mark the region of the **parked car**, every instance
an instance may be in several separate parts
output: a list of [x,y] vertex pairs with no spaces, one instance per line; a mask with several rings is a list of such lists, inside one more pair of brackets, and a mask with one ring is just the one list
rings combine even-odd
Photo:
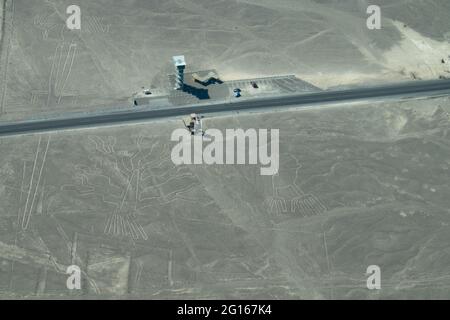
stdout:
[[239,88],[235,88],[233,91],[235,97],[237,98],[241,96],[241,89]]

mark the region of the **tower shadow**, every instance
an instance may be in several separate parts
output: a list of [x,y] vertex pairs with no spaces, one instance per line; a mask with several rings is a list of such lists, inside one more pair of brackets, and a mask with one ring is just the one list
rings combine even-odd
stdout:
[[194,80],[195,82],[200,84],[206,87],[212,84],[221,84],[224,82],[218,78],[214,77],[211,77],[205,81],[202,81],[196,78]]
[[209,94],[208,89],[197,88],[189,85],[188,84],[184,84],[183,88],[183,92],[185,92],[192,95],[201,100],[210,99],[210,95]]

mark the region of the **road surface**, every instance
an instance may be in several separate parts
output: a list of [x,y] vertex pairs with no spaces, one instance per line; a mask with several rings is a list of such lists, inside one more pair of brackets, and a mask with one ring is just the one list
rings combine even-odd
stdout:
[[4,123],[0,124],[0,136],[15,135],[36,132],[41,132],[68,129],[80,127],[93,127],[112,124],[166,117],[183,116],[193,113],[204,114],[208,113],[282,107],[298,105],[306,105],[357,100],[374,98],[395,97],[403,98],[412,97],[423,97],[441,95],[450,95],[450,80],[434,80],[430,81],[419,81],[394,84],[382,86],[358,88],[345,90],[325,91],[292,95],[243,100],[236,99],[232,102],[209,104],[203,104],[141,110],[129,110],[117,112],[60,118]]

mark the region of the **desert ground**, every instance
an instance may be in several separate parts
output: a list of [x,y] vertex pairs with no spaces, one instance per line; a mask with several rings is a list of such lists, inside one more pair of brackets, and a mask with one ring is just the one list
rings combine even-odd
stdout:
[[[24,297],[29,298],[183,298],[388,299],[448,298],[450,291],[449,261],[450,201],[448,195],[450,191],[450,99],[438,99],[382,103],[363,103],[315,109],[295,109],[271,113],[229,115],[205,119],[205,126],[212,128],[280,128],[280,170],[276,176],[261,176],[256,165],[173,165],[169,153],[176,142],[169,141],[171,132],[181,126],[181,120],[175,119],[128,125],[1,138],[0,195],[0,292],[2,298]],[[83,269],[83,290],[72,292],[66,288],[66,267],[73,263]],[[381,270],[381,290],[368,290],[366,286],[366,267],[377,264]]]
[[[363,102],[312,108],[293,108],[275,112],[217,115],[203,119],[206,128],[272,128],[280,130],[280,170],[276,176],[260,176],[259,165],[174,165],[170,157],[172,131],[183,126],[181,119],[165,119],[124,125],[5,137],[0,137],[0,298],[127,299],[230,299],[437,299],[450,297],[450,172],[450,98],[437,98],[396,102]],[[298,0],[95,0],[76,0],[82,11],[81,31],[66,29],[66,8],[74,1],[50,0],[0,0],[0,122],[63,115],[69,112],[95,112],[131,104],[130,96],[142,87],[164,88],[172,71],[171,56],[185,54],[189,71],[216,69],[224,80],[292,74],[322,89],[417,79],[434,79],[450,76],[450,3],[446,0],[401,1],[370,1],[382,8],[382,30],[368,30],[366,24],[368,1]],[[67,266],[78,265],[82,271],[81,290],[67,290]],[[381,269],[381,290],[368,290],[366,269],[373,264]]]
[[[366,26],[368,1],[360,0],[335,1],[289,0],[168,0],[163,2],[156,0],[79,0],[75,2],[64,0],[0,0],[4,5],[0,59],[0,120],[12,120],[61,115],[68,111],[86,111],[106,109],[116,106],[131,106],[130,97],[143,86],[164,87],[168,74],[174,73],[170,58],[174,55],[185,54],[190,71],[216,69],[224,80],[291,74],[322,88],[415,79],[433,79],[450,76],[450,3],[446,0],[408,1],[377,0],[369,3],[380,5],[382,16],[382,30],[369,30]],[[81,30],[69,30],[66,26],[66,7],[76,3],[81,9]]]

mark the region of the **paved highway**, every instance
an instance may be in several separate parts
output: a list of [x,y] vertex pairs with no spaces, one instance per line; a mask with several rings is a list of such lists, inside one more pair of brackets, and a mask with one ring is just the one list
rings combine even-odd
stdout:
[[450,80],[434,80],[432,81],[419,81],[394,84],[383,86],[369,87],[335,91],[326,91],[255,99],[241,100],[237,99],[233,102],[212,104],[204,104],[143,110],[130,110],[118,112],[73,117],[5,123],[0,124],[0,135],[4,136],[36,132],[41,132],[82,127],[93,127],[103,125],[165,117],[182,116],[195,112],[200,114],[218,112],[234,111],[265,108],[269,108],[298,105],[305,105],[375,98],[391,97],[395,96],[400,98],[424,96],[450,95]]

